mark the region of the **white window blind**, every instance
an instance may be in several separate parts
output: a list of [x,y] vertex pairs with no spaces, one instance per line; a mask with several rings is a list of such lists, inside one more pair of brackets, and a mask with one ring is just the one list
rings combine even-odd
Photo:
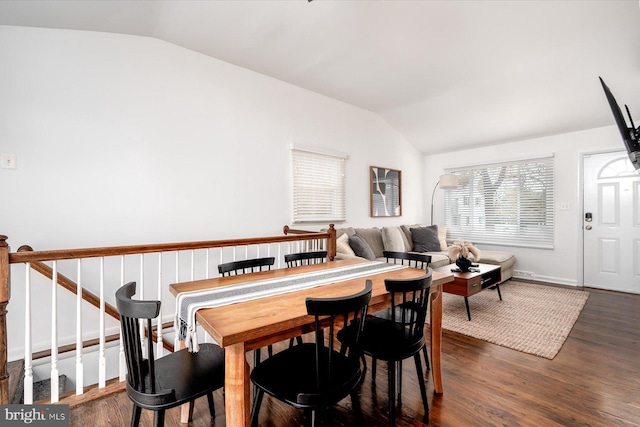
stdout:
[[477,243],[544,248],[553,248],[554,242],[554,159],[552,155],[546,157],[487,165],[471,166],[446,170],[459,176],[459,187],[445,192],[445,220],[449,239],[461,239]]
[[345,169],[346,155],[327,153],[310,149],[295,147],[292,150],[293,192],[293,223],[314,222],[338,222],[346,220],[345,184]]

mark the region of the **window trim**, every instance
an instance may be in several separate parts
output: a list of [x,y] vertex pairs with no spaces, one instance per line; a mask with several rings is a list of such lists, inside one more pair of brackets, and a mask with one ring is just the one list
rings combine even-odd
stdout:
[[[553,249],[555,245],[555,161],[554,154],[546,155],[523,157],[506,161],[481,163],[446,168],[444,172],[459,175],[461,183],[459,187],[445,192],[445,223],[449,240],[462,239],[484,244],[503,246],[513,246],[546,249]],[[499,191],[504,200],[508,201],[512,210],[511,221],[503,221],[508,213],[493,215],[494,225],[501,228],[492,232],[487,231],[487,220],[485,202],[486,196],[483,190],[474,187],[480,186],[477,175],[465,188],[464,176],[499,167],[514,168],[531,168],[538,164],[544,165],[546,168],[543,175],[539,176],[542,180],[540,184],[524,187],[519,180],[523,175],[521,169],[516,175],[509,175],[509,168],[505,172],[507,181],[488,191]],[[458,223],[454,224],[454,210],[459,210],[458,206],[464,206],[467,215],[457,213]],[[522,217],[527,216],[544,215],[543,221],[537,223]],[[531,198],[521,199],[522,191],[530,189]],[[544,213],[534,211],[536,205],[544,204]],[[543,199],[535,200],[540,191],[544,192]],[[527,203],[531,203],[532,210],[526,211]],[[474,214],[474,209],[482,209],[481,214]],[[461,220],[466,218],[470,223],[461,224]],[[456,199],[460,202],[453,204]]]
[[[339,152],[296,144],[292,144],[290,149],[291,169],[291,178],[292,224],[319,223],[334,223],[346,221],[346,161],[349,155]],[[331,187],[324,189],[316,182],[319,175],[328,176]],[[309,195],[308,189],[314,190],[317,197],[304,197]]]

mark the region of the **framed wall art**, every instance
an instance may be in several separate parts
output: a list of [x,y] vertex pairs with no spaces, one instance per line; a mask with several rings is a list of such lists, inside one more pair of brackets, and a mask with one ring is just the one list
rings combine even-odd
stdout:
[[392,217],[401,216],[401,170],[388,169],[382,167],[370,166],[370,213],[371,217]]

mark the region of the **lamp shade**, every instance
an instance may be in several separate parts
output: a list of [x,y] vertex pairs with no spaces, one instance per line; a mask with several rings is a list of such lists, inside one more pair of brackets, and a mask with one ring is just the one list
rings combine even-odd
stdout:
[[443,174],[442,176],[441,174],[439,181],[439,185],[441,189],[453,189],[458,187],[458,176],[453,174]]

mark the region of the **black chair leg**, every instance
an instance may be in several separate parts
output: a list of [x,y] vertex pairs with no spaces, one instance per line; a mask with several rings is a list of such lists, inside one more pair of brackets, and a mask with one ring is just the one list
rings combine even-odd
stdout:
[[[297,336],[295,339],[295,343],[299,344],[297,345],[302,345],[303,343],[302,337],[301,336]],[[294,345],[294,338],[291,338],[289,344],[289,348],[293,347]]]
[[260,348],[258,348],[254,350],[254,367],[260,364],[261,354]]
[[423,347],[423,353],[425,361],[425,367],[428,372],[430,369],[430,364],[427,350],[425,345],[425,347]]
[[398,367],[397,374],[397,384],[398,382],[397,389],[397,401],[401,403],[402,385],[402,360],[401,360],[397,362]]
[[271,344],[269,344],[268,347],[268,356],[271,357],[273,356],[273,348]]
[[388,361],[388,385],[389,415],[389,427],[395,427],[395,381],[396,383],[395,375],[396,363],[393,361]]
[[211,419],[215,419],[215,408],[214,404],[213,395],[212,393],[208,393],[207,396],[210,414]]
[[154,412],[154,427],[163,427],[164,425],[165,411],[163,410],[159,410]]
[[188,415],[188,422],[192,422],[193,420],[194,403],[194,399],[189,402]]
[[139,425],[141,414],[141,408],[134,404],[133,406],[133,410],[131,422],[131,427],[138,427]]
[[376,363],[377,359],[373,357],[372,358],[372,371],[371,369],[372,375],[372,384],[375,384],[376,380]]
[[251,426],[254,427],[258,427],[259,413],[261,404],[264,394],[264,390],[260,389],[258,389],[256,395],[254,399],[253,406],[251,414]]
[[427,417],[429,413],[429,409],[426,391],[426,387],[423,374],[421,361],[419,353],[415,353],[414,356],[419,385],[425,411],[425,416]]
[[356,425],[361,426],[365,425],[364,424],[364,420],[362,411],[360,403],[359,395],[357,390],[353,390],[350,395],[351,397],[352,405],[356,418]]

